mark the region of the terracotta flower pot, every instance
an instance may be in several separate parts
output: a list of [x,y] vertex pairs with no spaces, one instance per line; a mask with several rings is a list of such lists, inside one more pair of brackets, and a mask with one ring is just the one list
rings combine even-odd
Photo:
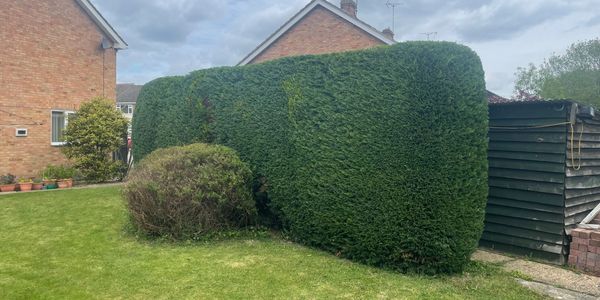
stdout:
[[0,191],[3,192],[14,192],[16,188],[16,186],[15,184],[12,184],[8,185],[0,185]]
[[32,189],[33,184],[31,183],[19,183],[19,190],[23,192],[29,191],[33,190]]
[[72,178],[64,180],[67,182],[68,186],[68,188],[72,188],[73,186],[73,179]]
[[44,185],[42,184],[44,183],[33,183],[32,186],[32,190],[42,190]]
[[67,181],[63,180],[59,180],[58,182],[57,180],[58,187],[59,189],[63,189],[68,188],[68,184]]

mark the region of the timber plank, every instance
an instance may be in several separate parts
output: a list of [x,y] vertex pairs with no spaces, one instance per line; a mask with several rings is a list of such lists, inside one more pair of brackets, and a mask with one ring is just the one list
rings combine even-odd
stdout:
[[[522,170],[537,171],[559,173],[564,173],[565,167],[564,163],[526,161],[510,159],[489,158],[489,168],[498,168],[509,169]],[[600,173],[600,167],[599,170]]]
[[533,171],[519,170],[509,169],[489,168],[489,177],[515,179],[532,181],[541,182],[560,183],[564,183],[565,179],[564,177],[564,173],[554,173]]
[[564,241],[564,234],[555,234],[532,230],[509,226],[501,224],[497,224],[489,222],[485,224],[485,229],[483,230],[493,233],[513,236],[528,239],[537,241],[541,241],[552,244],[563,245]]
[[537,203],[545,205],[549,205],[562,208],[564,205],[564,199],[562,194],[551,194],[536,192],[520,190],[505,188],[493,187],[489,187],[489,196],[494,197],[508,199],[523,202],[528,202]]
[[568,189],[586,189],[600,187],[600,176],[583,176],[579,177],[567,177],[565,183],[565,187]]
[[490,150],[488,153],[488,157],[493,158],[501,158],[514,160],[525,161],[549,162],[564,165],[566,158],[565,153],[563,152],[557,154],[537,153],[518,152],[504,151],[499,151]]
[[565,143],[566,139],[566,132],[560,133],[555,133],[551,132],[547,133],[540,133],[518,132],[500,132],[490,131],[489,134],[490,141],[499,141],[520,142],[543,143]]
[[486,213],[496,215],[505,216],[513,218],[512,223],[508,223],[511,225],[519,223],[519,219],[522,219],[536,221],[540,221],[552,223],[563,224],[563,213],[552,213],[533,210],[520,209],[516,209],[509,207],[496,205],[489,203],[486,208]]
[[519,209],[532,210],[557,214],[561,214],[564,212],[564,208],[561,206],[548,205],[532,202],[523,201],[500,198],[490,196],[488,199],[488,204],[492,204],[495,205],[515,208]]
[[540,192],[544,193],[553,194],[563,195],[564,188],[564,184],[560,183],[555,183],[541,182],[511,179],[490,177],[489,180],[489,187],[498,187],[503,188],[520,190],[527,191]]
[[548,222],[531,220],[523,219],[519,219],[515,221],[515,219],[511,217],[495,215],[491,214],[486,214],[486,222],[492,222],[492,223],[509,225],[515,227],[557,234],[562,234],[565,228],[563,222],[559,223],[552,223]]

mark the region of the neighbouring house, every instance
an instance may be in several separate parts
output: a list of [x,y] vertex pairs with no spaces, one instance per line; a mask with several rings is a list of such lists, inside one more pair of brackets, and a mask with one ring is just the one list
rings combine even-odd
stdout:
[[136,103],[143,85],[127,84],[117,84],[116,97],[116,105],[117,109],[121,111],[125,117],[127,117],[130,121],[133,117],[133,113],[135,109]]
[[116,98],[116,51],[128,48],[126,43],[89,0],[45,0],[21,1],[0,1],[0,39],[3,43],[0,55],[0,130],[0,174],[10,173],[20,176],[36,176],[47,164],[59,164],[67,162],[60,150],[63,141],[62,136],[70,114],[78,109],[83,101],[96,97]]
[[143,85],[127,84],[117,84],[116,97],[116,106],[130,122],[128,131],[131,137],[131,121],[133,118],[133,114],[135,109],[136,103]]
[[[600,202],[600,116],[593,108],[570,100],[545,101],[538,98],[519,101],[499,101],[489,105],[490,126],[489,137],[489,196],[486,210],[485,229],[480,245],[490,248],[538,258],[564,265],[569,255],[584,259],[579,253],[570,253],[570,244],[582,242],[578,237],[570,235]],[[596,259],[593,253],[590,262]]]
[[[357,16],[358,8],[356,0],[341,0],[339,8],[326,0],[313,0],[278,29],[263,42],[238,63],[238,65],[245,65],[258,63],[284,57],[313,54],[323,54],[356,50],[365,49],[385,45],[391,45],[395,43],[394,34],[389,28],[380,31],[361,20]],[[509,100],[488,91],[487,96],[490,103],[509,101]]]
[[313,0],[289,20],[242,60],[238,65],[244,65],[258,63],[283,57],[311,54],[322,54],[364,49],[382,45],[390,45],[395,43],[392,31],[388,29],[380,31],[357,18],[358,7],[354,0],[341,0],[340,7],[336,6],[325,0]]

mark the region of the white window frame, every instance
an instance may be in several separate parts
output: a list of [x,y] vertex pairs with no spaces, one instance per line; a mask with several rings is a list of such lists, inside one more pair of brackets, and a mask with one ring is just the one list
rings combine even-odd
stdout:
[[[134,104],[121,103],[116,105],[117,110],[119,110],[122,114],[131,115],[133,114],[134,110]],[[123,110],[125,109],[126,111]]]
[[63,146],[67,143],[63,142],[54,142],[52,139],[52,133],[54,129],[53,127],[52,118],[54,113],[59,112],[64,114],[65,116],[65,121],[64,126],[65,130],[68,124],[68,120],[70,115],[75,114],[75,112],[70,110],[52,109],[50,115],[50,138],[51,146]]

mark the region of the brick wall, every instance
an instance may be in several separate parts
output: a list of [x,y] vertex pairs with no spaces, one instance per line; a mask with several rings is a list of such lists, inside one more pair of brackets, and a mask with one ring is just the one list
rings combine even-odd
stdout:
[[570,266],[574,267],[582,271],[600,276],[600,230],[574,229],[571,234],[572,239],[569,258],[568,262]]
[[385,44],[379,40],[324,8],[318,6],[307,15],[297,24],[289,30],[268,48],[255,58],[251,63],[257,63],[282,57],[309,54],[318,54],[339,52],[369,48]]
[[[3,48],[0,54],[0,174],[12,173],[18,176],[36,176],[42,168],[51,163],[58,164],[66,162],[59,148],[51,146],[51,109],[76,110],[83,101],[99,96],[105,96],[114,100],[116,91],[116,51],[112,49],[104,50],[100,47],[103,33],[74,0],[24,0],[22,1],[0,1],[0,40]],[[27,128],[30,136],[23,138],[15,137],[15,128]]]

